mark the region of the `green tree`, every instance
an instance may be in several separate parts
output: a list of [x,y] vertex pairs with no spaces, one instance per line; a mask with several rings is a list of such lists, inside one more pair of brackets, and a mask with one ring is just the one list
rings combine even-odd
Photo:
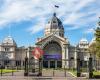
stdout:
[[100,60],[100,22],[100,20],[98,24],[99,26],[99,27],[97,27],[95,31],[96,41],[96,48],[97,52],[96,50],[96,55]]
[[89,49],[88,49],[90,53],[91,54],[96,55],[96,50],[97,52],[96,47],[96,42],[93,42],[89,47]]

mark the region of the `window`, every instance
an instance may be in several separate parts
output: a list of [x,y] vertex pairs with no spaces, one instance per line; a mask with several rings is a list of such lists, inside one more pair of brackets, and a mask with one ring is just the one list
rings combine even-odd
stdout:
[[53,21],[53,23],[56,23],[56,21]]
[[10,48],[5,48],[5,51],[10,51]]
[[47,22],[50,23],[50,22],[51,21]]
[[75,58],[73,57],[69,58],[72,60]]

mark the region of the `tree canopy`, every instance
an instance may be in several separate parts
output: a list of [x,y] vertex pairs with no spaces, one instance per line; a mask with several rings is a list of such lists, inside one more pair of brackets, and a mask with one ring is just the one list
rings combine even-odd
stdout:
[[95,30],[95,34],[94,32],[95,37],[95,41],[91,44],[90,43],[89,50],[90,54],[91,54],[95,55],[99,60],[100,58],[100,21],[98,22],[98,26]]
[[96,30],[95,30],[96,42],[96,51],[97,49],[96,54],[97,56],[100,60],[100,22],[97,24],[99,24],[99,28],[98,26]]

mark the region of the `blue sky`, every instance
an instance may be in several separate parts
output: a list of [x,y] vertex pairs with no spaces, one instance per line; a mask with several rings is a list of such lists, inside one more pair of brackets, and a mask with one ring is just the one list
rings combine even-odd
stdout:
[[[56,11],[58,17],[63,23],[65,30],[65,38],[66,36],[69,40],[71,44],[78,44],[81,38],[85,37],[90,42],[93,37],[93,29],[94,29],[98,26],[97,23],[99,19],[98,18],[100,15],[100,0],[0,0],[0,41],[1,43],[3,39],[9,35],[9,26],[10,28],[10,34],[14,39],[18,45],[19,46],[25,46],[34,45],[38,37],[43,37],[44,33],[44,28],[47,22],[52,16],[53,12]],[[57,10],[56,8],[55,10],[54,5],[58,5],[59,7]]]

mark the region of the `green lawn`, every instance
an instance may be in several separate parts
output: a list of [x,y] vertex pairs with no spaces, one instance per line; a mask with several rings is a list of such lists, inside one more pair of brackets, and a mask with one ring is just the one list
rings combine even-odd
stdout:
[[75,76],[77,76],[77,71],[74,69],[70,69],[66,71],[72,72],[71,73]]
[[93,74],[93,76],[100,76],[100,71],[94,71]]
[[[93,77],[99,77],[100,79],[100,71],[93,71]],[[75,70],[67,70],[70,72],[74,75],[77,76],[77,71]]]
[[74,75],[77,76],[77,71],[75,70],[67,70],[70,72]]
[[[6,69],[2,69],[2,73],[7,73],[16,72],[18,70],[14,70]],[[0,68],[0,72],[1,74],[1,70]]]

